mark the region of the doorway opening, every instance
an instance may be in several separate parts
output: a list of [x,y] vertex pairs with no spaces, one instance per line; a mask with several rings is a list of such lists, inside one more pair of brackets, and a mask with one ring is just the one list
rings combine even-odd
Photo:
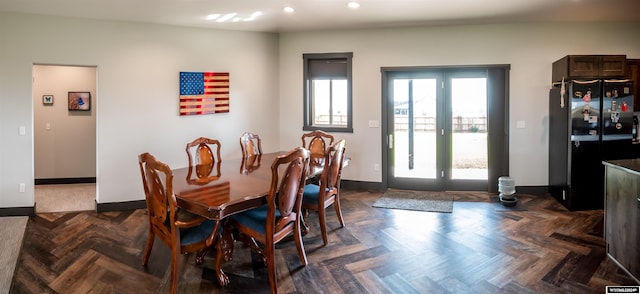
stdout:
[[96,210],[96,176],[97,172],[96,147],[96,113],[97,97],[96,92],[97,68],[93,66],[77,66],[34,64],[32,68],[33,79],[32,90],[33,95],[34,173],[35,209],[36,213]]

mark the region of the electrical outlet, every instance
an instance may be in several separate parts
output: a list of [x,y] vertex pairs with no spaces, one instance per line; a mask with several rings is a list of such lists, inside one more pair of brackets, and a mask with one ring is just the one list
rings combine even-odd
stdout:
[[25,185],[24,183],[20,183],[19,186],[19,192],[24,193],[25,191]]
[[374,163],[374,171],[379,171],[380,170],[380,166],[377,162],[375,165]]

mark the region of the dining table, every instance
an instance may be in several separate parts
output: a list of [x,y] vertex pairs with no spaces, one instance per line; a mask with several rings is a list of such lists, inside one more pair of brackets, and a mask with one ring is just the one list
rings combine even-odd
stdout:
[[[199,165],[173,169],[173,190],[177,204],[180,208],[194,214],[216,221],[214,238],[206,245],[215,247],[217,251],[216,255],[215,270],[217,281],[222,287],[230,284],[227,276],[222,270],[222,263],[231,260],[233,252],[233,240],[231,234],[222,234],[225,219],[229,216],[266,204],[266,197],[270,189],[271,181],[271,166],[277,156],[286,154],[287,150],[240,158],[220,160],[212,165]],[[311,179],[321,174],[323,169],[323,160],[310,161],[307,178]],[[347,158],[343,164],[349,163]]]

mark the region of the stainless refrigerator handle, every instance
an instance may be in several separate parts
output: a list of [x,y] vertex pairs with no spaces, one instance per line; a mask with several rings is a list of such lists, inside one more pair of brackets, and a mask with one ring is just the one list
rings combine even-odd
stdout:
[[633,80],[627,79],[620,80],[614,79],[610,80],[603,80],[604,82],[609,83],[618,83],[629,82]]
[[588,84],[595,83],[600,81],[602,80],[597,79],[595,80],[583,81],[575,80],[571,81],[576,84]]

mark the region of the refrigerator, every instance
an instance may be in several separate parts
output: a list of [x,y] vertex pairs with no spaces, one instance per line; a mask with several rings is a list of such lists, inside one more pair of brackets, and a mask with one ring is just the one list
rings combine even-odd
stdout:
[[617,159],[634,158],[633,140],[633,82],[629,80],[573,80],[554,84],[549,94],[549,193],[570,210],[602,209],[604,205],[604,168],[601,161]]

